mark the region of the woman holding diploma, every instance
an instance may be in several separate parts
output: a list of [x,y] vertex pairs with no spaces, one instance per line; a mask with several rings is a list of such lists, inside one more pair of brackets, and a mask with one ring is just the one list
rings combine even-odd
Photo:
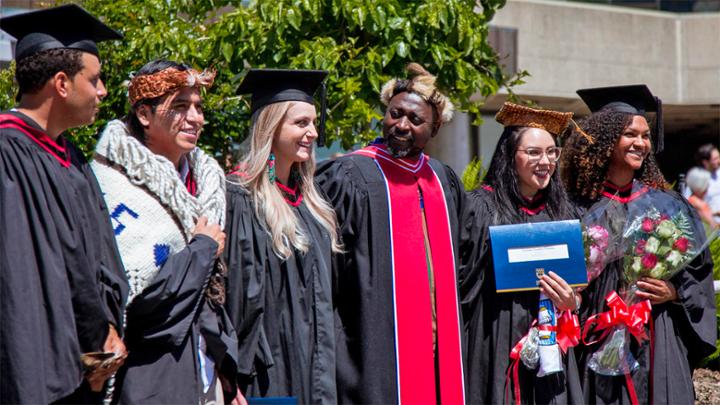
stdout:
[[[633,250],[623,249],[623,258],[610,263],[583,292],[583,309],[581,316],[589,333],[583,339],[589,344],[578,348],[578,360],[581,365],[584,394],[588,403],[694,403],[692,379],[693,364],[713,352],[716,335],[715,305],[713,300],[712,263],[706,251],[698,256],[687,254],[687,264],[680,260],[673,261],[671,256],[652,246],[647,236],[647,243],[628,244]],[[594,113],[581,123],[583,133],[575,132],[569,137],[562,163],[564,181],[572,198],[593,212],[604,205],[612,206],[611,222],[620,226],[609,226],[612,233],[623,232],[623,241],[633,240],[631,235],[661,233],[663,222],[671,227],[682,217],[684,229],[699,228],[699,220],[685,201],[666,189],[667,184],[655,161],[654,154],[662,150],[663,142],[661,104],[645,85],[578,90],[578,94]],[[613,292],[630,308],[643,304],[646,309],[634,329],[623,325],[632,335],[626,334],[627,349],[607,357],[607,346],[615,340],[615,333],[605,334],[610,329],[593,323],[594,315],[608,312]],[[673,247],[683,252],[702,251],[702,234],[695,238],[679,237]],[[656,112],[656,127],[651,131],[645,112]],[[635,230],[632,226],[639,218],[642,222],[641,229]],[[670,267],[681,271],[671,276]],[[659,221],[649,219],[656,212]]]
[[583,403],[578,373],[572,349],[562,356],[558,343],[567,351],[567,339],[556,334],[558,321],[565,322],[573,319],[572,312],[579,306],[574,290],[560,277],[552,272],[539,276],[540,291],[526,291],[497,293],[489,234],[489,226],[571,219],[578,217],[562,186],[555,166],[561,152],[556,139],[568,127],[572,114],[530,108],[506,102],[495,119],[505,127],[498,143],[482,188],[469,193],[463,217],[460,279],[465,336],[467,340],[467,403]]

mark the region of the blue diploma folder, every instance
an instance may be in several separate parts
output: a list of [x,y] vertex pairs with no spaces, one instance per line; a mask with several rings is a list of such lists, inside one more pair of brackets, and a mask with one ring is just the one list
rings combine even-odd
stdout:
[[493,226],[489,227],[497,292],[508,292],[539,289],[539,277],[552,271],[560,276],[571,286],[587,286],[587,277],[581,228],[579,220],[559,221]]

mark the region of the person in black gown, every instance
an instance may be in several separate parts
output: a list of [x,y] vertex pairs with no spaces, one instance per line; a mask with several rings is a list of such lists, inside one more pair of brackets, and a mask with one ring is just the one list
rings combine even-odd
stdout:
[[157,60],[146,64],[136,72],[129,86],[129,111],[124,120],[111,120],[100,134],[91,166],[98,180],[114,226],[114,235],[130,287],[126,305],[126,343],[130,354],[114,381],[111,401],[122,403],[163,404],[189,404],[222,403],[224,399],[236,399],[238,391],[233,384],[237,342],[231,322],[224,309],[224,269],[217,259],[224,249],[225,175],[219,164],[197,146],[204,120],[200,90],[213,84],[214,72],[199,72],[186,65],[166,60]]
[[[107,93],[100,77],[100,62],[95,42],[122,37],[75,4],[6,17],[0,20],[0,28],[17,38],[16,54],[16,78],[20,88],[17,107],[0,115],[0,403],[92,402],[102,400],[89,391],[99,391],[105,379],[121,365],[126,349],[118,336],[122,325],[122,298],[128,288],[114,246],[111,226],[95,180],[83,155],[63,134],[67,129],[93,123],[99,102]],[[88,376],[92,385],[84,384],[81,354],[98,351],[115,352],[118,356],[111,366]]]
[[419,65],[411,63],[408,67],[409,78],[392,79],[382,88],[381,99],[387,107],[383,121],[383,137],[366,147],[320,166],[317,175],[319,185],[326,192],[338,215],[345,252],[336,258],[336,293],[338,358],[337,362],[338,400],[342,403],[433,403],[458,404],[464,402],[459,306],[456,271],[460,215],[464,193],[458,178],[449,167],[423,153],[424,146],[452,116],[453,104],[435,85],[436,78]]
[[[560,155],[557,138],[567,127],[572,115],[548,110],[538,110],[506,102],[496,118],[505,128],[498,142],[484,182],[479,189],[469,192],[463,216],[460,281],[465,336],[467,341],[466,368],[468,402],[480,404],[493,403],[583,403],[583,396],[574,353],[570,349],[563,357],[563,371],[538,378],[536,369],[531,370],[519,364],[519,381],[509,381],[506,376],[511,365],[510,351],[529,331],[532,323],[537,318],[540,295],[539,291],[497,293],[488,227],[494,225],[560,220],[577,218],[578,214],[566,195],[555,165]],[[571,311],[577,309],[578,304],[574,290],[560,277],[551,272],[540,280],[541,291],[555,303],[557,311]],[[520,385],[520,398],[514,398],[514,384]]]
[[[632,385],[625,376],[602,376],[587,368],[587,363],[602,342],[589,346],[577,346],[577,350],[586,403],[631,403],[635,394],[639,403],[690,404],[695,400],[692,379],[693,366],[701,359],[713,352],[716,339],[716,326],[711,257],[707,251],[668,281],[645,278],[638,282],[638,299],[650,299],[652,306],[650,325],[644,325],[651,338],[639,344],[632,339],[631,352],[640,365],[631,375]],[[568,139],[562,162],[564,182],[573,199],[591,210],[594,204],[605,204],[610,200],[625,212],[629,206],[654,208],[653,197],[659,193],[672,193],[657,165],[653,154],[662,151],[662,105],[644,84],[577,91],[593,113],[579,125],[584,133],[574,132]],[[610,264],[583,292],[582,320],[608,310],[605,300],[608,293],[625,289],[621,260]],[[653,133],[645,116],[646,112],[656,112],[656,124]],[[587,341],[598,338],[597,333]]]
[[340,250],[335,213],[316,188],[313,179],[315,167],[314,144],[323,125],[322,118],[319,131],[316,127],[317,115],[312,96],[328,73],[323,71],[252,69],[237,91],[241,94],[251,93],[252,122],[249,155],[240,163],[238,171],[228,176],[227,245],[225,255],[229,270],[227,308],[235,324],[239,338],[238,380],[245,396],[251,401],[255,397],[309,404],[333,404],[337,402],[335,378],[335,327],[332,302],[331,254]]

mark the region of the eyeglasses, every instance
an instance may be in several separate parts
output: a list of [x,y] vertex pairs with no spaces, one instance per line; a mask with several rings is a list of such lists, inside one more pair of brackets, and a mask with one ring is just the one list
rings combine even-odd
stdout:
[[544,151],[540,148],[536,148],[518,149],[518,151],[524,152],[528,157],[528,161],[533,164],[538,164],[545,154],[551,163],[555,163],[559,160],[562,148],[558,147],[550,147]]

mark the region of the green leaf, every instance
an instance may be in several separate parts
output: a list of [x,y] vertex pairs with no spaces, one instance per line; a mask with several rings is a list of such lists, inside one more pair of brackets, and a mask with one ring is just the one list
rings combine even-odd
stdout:
[[354,21],[358,24],[361,29],[365,27],[364,26],[366,14],[364,9],[359,7],[354,9],[353,8],[353,13]]
[[233,46],[230,42],[226,42],[222,44],[222,53],[226,61],[229,62],[231,61],[233,53]]
[[400,41],[395,44],[396,54],[404,59],[408,54],[408,48],[406,43],[402,41]]
[[293,8],[288,8],[286,15],[287,20],[294,29],[299,31],[302,19],[300,13],[295,11]]

